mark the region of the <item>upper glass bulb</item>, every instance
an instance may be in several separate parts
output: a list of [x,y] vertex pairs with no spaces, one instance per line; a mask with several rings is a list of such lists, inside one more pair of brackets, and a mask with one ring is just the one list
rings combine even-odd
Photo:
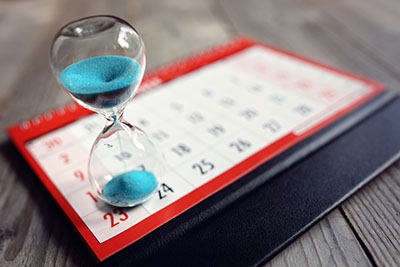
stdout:
[[94,16],[71,22],[59,30],[55,37],[50,54],[50,64],[55,77],[75,100],[84,107],[108,116],[120,113],[127,103],[135,94],[143,77],[146,61],[144,43],[135,29],[126,22],[118,18],[110,16]]

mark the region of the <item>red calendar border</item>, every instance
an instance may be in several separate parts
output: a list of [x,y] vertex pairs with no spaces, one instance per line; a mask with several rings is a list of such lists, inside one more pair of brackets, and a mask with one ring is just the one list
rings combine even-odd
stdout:
[[197,189],[116,236],[100,244],[89,229],[52,182],[26,148],[25,143],[31,140],[93,113],[73,103],[62,107],[10,127],[8,131],[13,142],[37,174],[45,186],[70,219],[98,260],[102,261],[141,238],[162,225],[233,182],[260,165],[334,121],[358,107],[384,90],[383,84],[307,59],[268,45],[257,42],[246,37],[240,37],[226,44],[163,68],[145,77],[140,90],[142,92],[206,65],[254,45],[260,45],[280,53],[351,78],[360,81],[373,88],[371,92],[357,101],[322,121],[300,135],[289,134],[258,152]]

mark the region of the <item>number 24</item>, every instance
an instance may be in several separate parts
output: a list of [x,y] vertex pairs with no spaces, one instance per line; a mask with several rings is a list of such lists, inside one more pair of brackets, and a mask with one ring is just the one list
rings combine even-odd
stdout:
[[[119,218],[119,221],[124,221],[128,219],[128,215],[120,208],[115,208],[113,211],[114,214],[120,213],[117,215],[119,215],[123,216]],[[119,222],[114,222],[114,218],[113,214],[109,213],[106,213],[103,218],[105,219],[103,220],[107,220],[108,216],[110,218],[111,224],[111,228],[119,224]]]

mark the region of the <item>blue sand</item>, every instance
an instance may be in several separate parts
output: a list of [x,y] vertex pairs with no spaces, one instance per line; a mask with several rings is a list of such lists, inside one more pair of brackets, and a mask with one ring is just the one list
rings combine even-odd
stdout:
[[130,172],[123,173],[115,177],[107,183],[104,189],[104,196],[106,200],[115,205],[133,205],[139,203],[143,201],[157,189],[158,183],[153,173],[145,171],[128,171]]
[[[138,62],[129,57],[117,56],[100,56],[86,59],[79,61],[68,66],[61,72],[60,79],[65,88],[73,95],[77,98],[85,102],[94,104],[98,107],[108,107],[116,105],[121,102],[126,100],[131,96],[129,88],[138,83],[138,78],[141,73],[141,68]],[[101,99],[96,99],[100,96],[104,97]]]

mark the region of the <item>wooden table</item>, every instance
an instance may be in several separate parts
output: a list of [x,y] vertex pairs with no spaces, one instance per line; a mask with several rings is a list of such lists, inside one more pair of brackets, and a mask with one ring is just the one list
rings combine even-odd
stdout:
[[[49,47],[53,35],[59,27],[71,20],[94,14],[110,14],[124,18],[136,26],[146,42],[149,70],[228,40],[238,35],[246,35],[328,64],[385,82],[392,89],[400,91],[400,5],[397,0],[318,0],[286,0],[272,1],[250,0],[244,1],[214,0],[192,1],[177,0],[161,1],[94,0],[88,1],[23,0],[19,1],[0,1],[0,178],[0,266],[87,266],[92,264],[91,256],[66,218],[30,168],[10,142],[5,132],[7,126],[70,101],[69,97],[59,88],[51,76],[47,60]],[[354,196],[333,211],[267,264],[273,266],[297,266],[310,265],[339,266],[400,265],[400,160]]]

